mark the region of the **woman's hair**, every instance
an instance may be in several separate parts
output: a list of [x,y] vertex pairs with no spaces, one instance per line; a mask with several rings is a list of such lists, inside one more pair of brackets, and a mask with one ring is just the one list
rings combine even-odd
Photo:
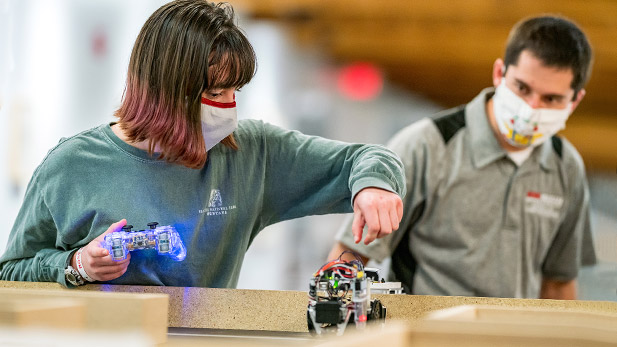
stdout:
[[575,92],[574,97],[578,96],[577,92],[583,88],[590,76],[592,61],[592,50],[584,33],[571,21],[565,18],[556,16],[543,16],[539,17],[527,18],[517,23],[510,33],[505,53],[504,61],[506,68],[510,65],[517,65],[519,56],[526,49],[547,66],[562,68],[568,68],[572,70],[573,76],[571,87]]
[[[233,7],[225,3],[215,4],[200,0],[177,0],[164,5],[152,14],[141,29],[133,48],[128,68],[127,80],[122,103],[114,115],[119,118],[119,124],[130,142],[150,141],[148,152],[152,155],[157,144],[161,150],[160,158],[192,168],[200,168],[206,163],[207,154],[201,128],[201,96],[204,91],[215,88],[239,88],[251,81],[256,69],[256,58],[253,48],[243,33],[235,24]],[[234,149],[238,148],[232,133],[220,142]]]

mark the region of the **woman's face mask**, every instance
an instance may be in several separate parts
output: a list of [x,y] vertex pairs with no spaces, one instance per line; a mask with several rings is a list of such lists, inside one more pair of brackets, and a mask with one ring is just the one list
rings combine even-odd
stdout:
[[202,131],[204,138],[206,147],[206,151],[208,151],[222,140],[233,132],[237,127],[237,121],[236,102],[224,103],[216,102],[203,97],[201,98],[201,111]]
[[505,83],[505,78],[502,78],[500,85],[497,87],[493,99],[494,112],[499,130],[509,144],[520,148],[539,145],[555,134],[559,131],[565,128],[565,124],[572,110],[572,102],[569,102],[567,106],[563,109],[532,108],[526,102],[507,87]]

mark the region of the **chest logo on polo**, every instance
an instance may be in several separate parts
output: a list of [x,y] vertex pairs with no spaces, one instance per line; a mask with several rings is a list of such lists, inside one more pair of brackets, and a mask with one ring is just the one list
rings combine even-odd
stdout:
[[563,197],[534,191],[528,191],[525,200],[525,212],[549,218],[559,218],[561,208],[563,204]]
[[209,198],[207,207],[199,210],[199,214],[205,214],[209,216],[224,215],[228,214],[228,212],[237,208],[236,205],[224,205],[223,198],[220,189],[212,189],[210,193],[210,197]]

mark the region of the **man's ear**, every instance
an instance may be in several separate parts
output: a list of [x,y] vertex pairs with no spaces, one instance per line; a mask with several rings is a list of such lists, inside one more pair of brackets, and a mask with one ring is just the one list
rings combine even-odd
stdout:
[[585,95],[586,93],[585,89],[582,89],[578,91],[575,98],[572,103],[572,108],[571,112],[575,112],[574,111],[581,101]]
[[501,82],[502,78],[504,78],[505,70],[504,61],[500,58],[498,58],[494,63],[492,76],[494,87],[497,87]]

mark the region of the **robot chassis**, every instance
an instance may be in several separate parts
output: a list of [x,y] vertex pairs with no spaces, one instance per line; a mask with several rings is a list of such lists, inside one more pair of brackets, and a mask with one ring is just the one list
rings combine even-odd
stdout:
[[340,260],[343,253],[339,258],[327,263],[314,273],[309,283],[307,318],[309,332],[313,335],[320,335],[334,332],[338,335],[342,335],[350,322],[355,322],[355,329],[364,329],[368,321],[385,323],[386,309],[379,300],[370,298],[371,288],[374,284],[378,292],[402,294],[401,282],[379,283],[378,269],[364,268],[360,259],[349,261]]

